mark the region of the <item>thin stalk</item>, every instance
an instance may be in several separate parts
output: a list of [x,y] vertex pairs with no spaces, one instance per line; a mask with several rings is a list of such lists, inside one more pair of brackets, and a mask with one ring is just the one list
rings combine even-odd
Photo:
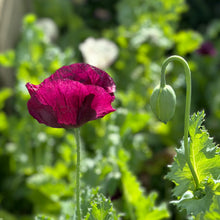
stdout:
[[77,220],[81,220],[81,211],[80,207],[81,209],[80,202],[80,129],[78,128],[75,129],[75,134],[77,149],[77,158],[76,175],[76,208],[77,216]]
[[185,154],[186,160],[193,177],[197,189],[199,186],[199,180],[196,172],[191,162],[190,157],[190,146],[188,142],[189,124],[190,116],[191,96],[191,72],[187,62],[182,57],[174,55],[169,57],[164,61],[162,65],[161,76],[161,82],[160,86],[163,87],[166,85],[165,74],[165,70],[168,64],[173,61],[177,61],[181,63],[184,67],[184,70],[186,78],[186,101],[185,110],[184,129],[184,144]]

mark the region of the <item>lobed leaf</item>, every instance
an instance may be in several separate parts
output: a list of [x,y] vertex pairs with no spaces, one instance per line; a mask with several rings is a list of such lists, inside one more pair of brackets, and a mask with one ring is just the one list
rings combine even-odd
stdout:
[[87,212],[84,218],[84,220],[118,220],[118,217],[114,208],[110,200],[100,193],[98,193],[98,189],[95,190],[87,189],[84,193],[83,197],[87,197],[82,201],[85,201],[89,204],[83,208],[83,212]]
[[181,209],[186,209],[187,213],[196,216],[209,211],[209,210],[213,205],[214,198],[220,197],[218,191],[219,186],[220,160],[219,153],[219,149],[214,143],[212,138],[210,138],[208,133],[202,125],[205,116],[204,112],[199,112],[191,117],[189,125],[189,133],[190,137],[189,141],[190,147],[190,159],[199,181],[199,188],[196,188],[195,183],[188,165],[186,161],[183,142],[178,150],[173,163],[170,167],[170,170],[166,177],[175,183],[175,187],[173,190],[173,194],[178,200],[171,202],[177,205]]

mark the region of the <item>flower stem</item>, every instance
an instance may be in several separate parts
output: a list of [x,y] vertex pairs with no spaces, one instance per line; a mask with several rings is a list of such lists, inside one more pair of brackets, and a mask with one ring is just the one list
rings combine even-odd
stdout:
[[177,61],[181,63],[184,67],[184,69],[186,77],[186,100],[185,111],[184,130],[184,144],[185,154],[186,160],[192,175],[195,183],[196,189],[199,187],[199,180],[196,172],[191,162],[190,157],[190,145],[188,142],[189,122],[190,116],[191,96],[191,72],[188,64],[186,61],[186,60],[179,56],[176,55],[168,57],[162,64],[161,77],[161,82],[160,86],[163,87],[166,85],[165,74],[165,70],[168,64],[173,61]]
[[80,128],[76,128],[75,130],[75,134],[77,149],[77,158],[76,175],[76,208],[77,216],[77,220],[81,220],[81,212],[80,207],[81,209],[80,202]]

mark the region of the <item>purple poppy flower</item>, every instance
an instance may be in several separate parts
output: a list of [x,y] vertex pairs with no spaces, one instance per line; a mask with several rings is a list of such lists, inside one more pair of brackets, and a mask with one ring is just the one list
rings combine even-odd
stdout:
[[77,128],[89,121],[104,117],[107,114],[116,110],[112,108],[111,103],[115,100],[114,94],[116,87],[112,78],[105,72],[91,65],[82,63],[78,63],[67,66],[64,66],[59,69],[53,74],[38,85],[34,85],[28,82],[26,85],[31,97],[27,104],[29,112],[39,123],[45,124],[51,127],[60,128]]
[[208,42],[204,42],[197,51],[198,54],[203,55],[215,56],[217,53],[217,52],[212,43],[207,41]]

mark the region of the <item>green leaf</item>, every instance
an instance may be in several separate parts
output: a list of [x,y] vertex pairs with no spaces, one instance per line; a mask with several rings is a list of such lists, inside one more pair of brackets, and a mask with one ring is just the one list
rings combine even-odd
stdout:
[[126,159],[124,158],[127,158],[126,152],[122,150],[120,150],[118,163],[122,173],[121,181],[122,181],[123,192],[126,202],[128,209],[129,214],[131,219],[144,220],[148,219],[152,219],[156,220],[163,219],[169,217],[169,213],[165,204],[166,203],[163,203],[157,206],[156,203],[157,196],[158,196],[156,192],[152,192],[148,195],[146,196],[143,188],[141,187],[139,182],[135,176],[131,173],[126,164]]
[[8,127],[8,123],[6,114],[4,112],[0,112],[0,120],[1,122],[0,127],[0,131],[3,131],[7,129]]
[[4,88],[0,90],[0,109],[2,109],[4,107],[5,103],[5,102],[12,94],[12,89],[8,88]]
[[48,213],[52,214],[56,214],[60,212],[62,203],[61,202],[62,198],[69,198],[72,196],[72,192],[71,187],[67,182],[62,179],[57,179],[52,176],[49,176],[49,174],[40,173],[38,174],[32,175],[32,176],[28,178],[27,183],[28,187],[31,189],[30,198],[30,199],[33,203],[36,210],[37,211],[41,210],[40,211],[46,214]]
[[206,212],[205,216],[204,214],[204,219],[209,220],[213,220],[220,219],[220,211],[219,213],[220,207],[220,196],[215,196],[213,200],[213,202],[210,208],[210,211],[208,212]]
[[[186,209],[188,214],[191,214],[195,216],[209,210],[209,206],[210,207],[212,203],[212,199],[214,195],[212,185],[207,184],[205,189],[204,191],[200,189],[194,192],[190,191],[186,191],[183,195],[180,200],[170,202],[174,204],[176,204],[182,210],[184,206]],[[199,197],[195,196],[197,195],[201,195]]]
[[105,198],[104,195],[100,194],[91,202],[91,208],[89,213],[85,219],[92,220],[106,220],[115,219],[112,214],[113,207],[112,206],[111,201]]
[[15,56],[15,51],[11,50],[9,50],[5,52],[0,54],[0,65],[6,67],[12,67],[14,66]]
[[[83,214],[87,209],[87,212],[84,218],[84,220],[118,220],[118,217],[115,210],[114,209],[112,204],[111,201],[102,194],[98,192],[98,189],[94,190],[96,189],[90,190],[92,189],[88,188],[83,192],[82,196],[83,198]],[[84,204],[87,203],[87,205]]]
[[218,147],[214,145],[213,138],[210,138],[208,133],[201,125],[204,119],[204,112],[201,112],[196,115],[194,114],[191,119],[190,122],[190,127],[189,132],[191,139],[190,147],[191,151],[191,160],[198,176],[199,180],[199,182],[201,182],[206,179],[210,175],[215,179],[219,178],[220,169],[220,165],[219,148],[216,148]]
[[181,31],[177,34],[175,36],[174,40],[177,44],[177,53],[181,55],[184,55],[191,52],[195,51],[199,46],[202,42],[202,37],[199,33],[189,30],[191,31]]
[[195,183],[185,157],[183,143],[177,151],[174,161],[170,168],[170,172],[168,173],[167,178],[174,182],[176,186],[173,190],[173,194],[178,200],[172,202],[175,204],[181,209],[186,209],[187,213],[196,216],[209,210],[213,203],[213,198],[218,195],[219,182],[218,182],[220,170],[220,165],[219,148],[213,143],[213,139],[209,137],[208,133],[202,125],[205,116],[204,112],[199,112],[193,115],[190,120],[189,127],[190,141],[189,139],[190,149],[190,159],[199,181],[199,188],[196,188]]

